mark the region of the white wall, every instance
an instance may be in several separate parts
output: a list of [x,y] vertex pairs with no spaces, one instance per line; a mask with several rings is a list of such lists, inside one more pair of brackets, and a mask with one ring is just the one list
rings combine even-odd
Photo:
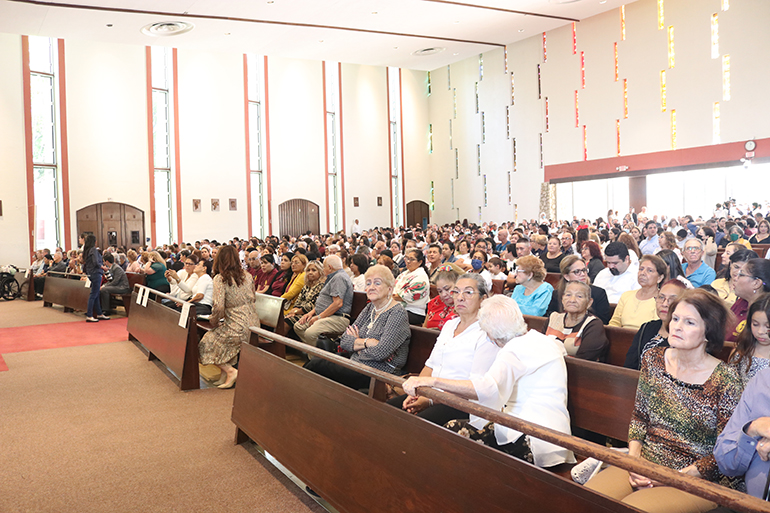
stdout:
[[[427,89],[427,72],[401,69],[401,80],[403,133],[404,174],[405,196],[404,201],[405,205],[414,200],[424,201],[430,205],[430,181],[434,180],[434,187],[448,187],[449,179],[446,175],[436,179],[430,168],[430,157],[428,139],[429,115]],[[435,213],[431,212],[431,223]],[[403,217],[406,221],[406,212]]]
[[71,247],[77,247],[77,210],[92,204],[110,201],[129,204],[145,211],[145,233],[150,236],[150,211],[145,48],[135,46],[101,43],[97,45],[85,41],[74,40],[65,42],[65,64],[69,164]]
[[[193,241],[205,238],[225,241],[237,236],[242,237],[247,234],[247,213],[244,92],[243,55],[187,51],[178,51],[179,124],[182,222],[183,241]],[[201,212],[192,212],[192,199],[202,199]],[[220,209],[217,213],[211,210],[211,199],[220,199]],[[237,211],[229,211],[230,198],[237,199]]]
[[22,267],[28,267],[30,262],[27,204],[26,168],[24,125],[21,42],[21,35],[0,34],[0,110],[0,197],[3,209],[0,219],[0,265],[12,264]]
[[[348,232],[355,219],[359,219],[361,227],[390,226],[390,203],[388,194],[390,178],[388,136],[389,124],[387,106],[387,79],[386,68],[343,64],[341,73],[342,85],[342,123],[345,190],[345,228]],[[383,206],[377,207],[377,196],[383,196]],[[359,197],[359,207],[354,206],[353,197]]]

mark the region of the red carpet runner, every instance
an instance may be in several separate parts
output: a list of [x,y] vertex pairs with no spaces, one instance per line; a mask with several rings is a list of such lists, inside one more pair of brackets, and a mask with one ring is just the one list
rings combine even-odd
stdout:
[[128,339],[127,328],[127,318],[118,318],[108,321],[101,321],[97,323],[77,322],[62,323],[0,329],[0,371],[7,371],[8,367],[2,358],[1,354],[88,345],[123,341]]

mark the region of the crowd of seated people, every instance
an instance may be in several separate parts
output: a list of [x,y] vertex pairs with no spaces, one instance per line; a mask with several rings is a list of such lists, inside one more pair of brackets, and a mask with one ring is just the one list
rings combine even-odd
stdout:
[[[191,244],[105,249],[103,294],[122,288],[125,271],[145,273],[147,286],[195,304],[198,314],[216,307],[217,254],[226,247],[227,287],[220,289],[220,301],[232,292],[247,303],[252,291],[286,298],[285,321],[292,334],[314,346],[320,336],[339,337],[339,346],[356,362],[399,374],[408,354],[410,325],[440,330],[437,343],[422,372],[392,404],[505,451],[544,466],[571,460],[571,455],[546,448],[516,432],[469,418],[464,413],[419,397],[418,386],[434,386],[516,415],[569,432],[559,414],[546,419],[530,409],[529,399],[538,397],[538,372],[529,375],[528,364],[548,360],[555,387],[567,386],[561,369],[554,363],[565,356],[605,362],[608,345],[604,324],[637,331],[625,365],[642,371],[630,438],[632,455],[733,486],[726,478],[754,468],[745,461],[731,463],[738,441],[747,436],[770,443],[770,419],[748,430],[727,430],[715,461],[711,452],[744,388],[752,389],[752,379],[768,376],[770,295],[770,264],[757,245],[770,243],[770,223],[748,213],[704,220],[685,216],[675,219],[653,216],[609,213],[607,220],[561,222],[530,221],[476,225],[466,222],[420,228],[377,228],[354,234],[336,233],[231,240],[225,243],[205,239]],[[647,497],[660,483],[613,469],[600,473],[590,486],[652,512],[660,499]],[[31,268],[37,278],[63,267],[65,272],[82,272],[82,254],[59,251],[36,251]],[[237,374],[232,365],[237,352],[231,344],[224,350],[209,346],[206,361],[220,365],[222,385],[233,386]],[[368,387],[368,381],[315,359],[307,363],[308,368],[358,389]],[[695,415],[704,415],[695,433],[676,433],[681,407]],[[529,334],[519,321],[521,314],[547,317],[546,334]],[[649,435],[664,430],[686,438],[686,451],[675,452],[663,441]],[[351,325],[353,290],[366,292],[369,304]],[[714,359],[724,340],[737,342],[727,364]],[[492,282],[505,279],[508,297],[492,297]],[[560,273],[561,280],[555,290],[545,279],[547,273]],[[704,511],[714,505],[700,502],[693,511]],[[519,386],[528,401],[510,394]],[[755,403],[763,397],[759,391],[746,400]],[[254,314],[250,308],[243,312],[244,322]],[[752,412],[739,406],[743,419]],[[715,394],[722,398],[718,405],[711,404]],[[484,323],[486,303],[491,321]],[[239,340],[244,338],[243,326],[237,329]],[[246,289],[239,277],[249,276]],[[508,312],[510,318],[500,319],[500,312]],[[244,273],[234,272],[238,261]],[[431,284],[437,294],[430,299]]]

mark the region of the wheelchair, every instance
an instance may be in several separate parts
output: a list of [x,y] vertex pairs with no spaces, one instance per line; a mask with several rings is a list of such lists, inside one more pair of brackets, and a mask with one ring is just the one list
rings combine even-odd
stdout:
[[14,274],[19,270],[14,266],[3,266],[0,270],[0,295],[5,300],[11,301],[21,296],[20,286],[14,276]]

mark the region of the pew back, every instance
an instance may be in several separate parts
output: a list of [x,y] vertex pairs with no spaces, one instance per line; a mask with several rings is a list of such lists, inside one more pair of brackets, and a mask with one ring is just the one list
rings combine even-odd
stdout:
[[358,316],[363,310],[368,302],[368,299],[366,293],[360,292],[354,292],[353,301],[351,309],[350,318],[350,324],[354,323]]
[[256,301],[255,303],[260,322],[264,326],[272,327],[276,333],[285,334],[285,325],[283,321],[283,315],[285,304],[285,299],[280,297],[258,293],[256,296]]
[[[43,296],[44,306],[49,307],[55,304],[63,306],[65,312],[80,311],[86,311],[91,288],[85,288],[86,281],[81,281],[81,275],[75,275],[60,273],[50,272],[46,278]],[[33,287],[32,282],[29,285]]]
[[509,512],[514,504],[520,511],[557,512],[636,511],[559,476],[472,441],[347,388],[251,346],[243,346],[237,385],[231,418],[237,427],[236,441],[241,442],[250,437],[341,512],[378,511]]
[[633,339],[637,332],[636,330],[611,326],[605,326],[605,332],[610,343],[609,351],[607,357],[607,363],[614,366],[622,367],[625,362],[626,355],[632,344]]

